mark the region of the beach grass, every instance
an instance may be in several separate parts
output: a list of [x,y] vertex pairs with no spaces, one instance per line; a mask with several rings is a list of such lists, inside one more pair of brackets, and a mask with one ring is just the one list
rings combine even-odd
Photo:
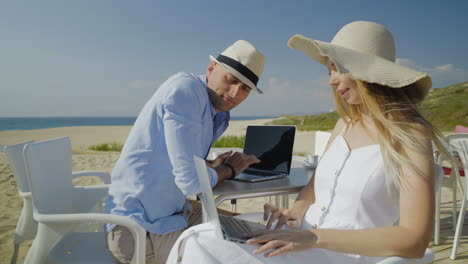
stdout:
[[[243,148],[245,139],[245,136],[224,136],[219,139],[214,143],[212,147],[221,148],[226,148],[230,147]],[[113,142],[111,143],[105,143],[94,145],[89,146],[88,148],[89,150],[98,151],[108,152],[112,151],[117,152],[121,152],[122,148],[123,148],[123,144],[118,142]]]
[[220,138],[213,144],[213,146],[211,147],[218,148],[226,148],[231,147],[242,148],[244,147],[245,137],[246,136],[225,136]]
[[441,131],[453,131],[456,124],[457,125],[461,125],[468,126],[468,82],[453,85],[443,88],[433,89],[421,105],[421,111],[430,122]]
[[114,142],[110,143],[106,143],[95,145],[90,146],[89,148],[90,150],[99,151],[111,151],[120,152],[122,149],[124,144],[117,142]]
[[[214,143],[212,147],[222,148],[233,147],[239,148],[243,148],[245,139],[245,136],[224,136],[219,139]],[[113,142],[111,143],[105,143],[94,145],[89,146],[88,149],[93,151],[97,151],[110,152],[110,151],[117,152],[121,152],[122,148],[123,148],[123,144],[118,142]]]

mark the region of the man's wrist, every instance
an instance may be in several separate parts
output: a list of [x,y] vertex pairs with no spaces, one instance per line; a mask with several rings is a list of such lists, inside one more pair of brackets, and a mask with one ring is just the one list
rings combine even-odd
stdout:
[[213,168],[213,161],[209,160],[205,160],[205,162],[207,166],[207,167],[212,168]]
[[227,167],[231,170],[231,176],[227,179],[231,179],[235,177],[236,176],[236,172],[233,166],[229,164],[225,163],[223,165]]

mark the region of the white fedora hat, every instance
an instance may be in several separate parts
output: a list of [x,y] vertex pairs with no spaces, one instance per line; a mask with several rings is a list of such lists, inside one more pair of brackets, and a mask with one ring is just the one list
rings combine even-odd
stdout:
[[288,42],[288,46],[304,53],[311,58],[324,65],[328,65],[331,61],[336,65],[338,72],[351,75],[354,79],[358,79],[370,83],[375,83],[394,88],[400,88],[414,83],[417,88],[425,95],[426,95],[432,84],[430,78],[427,74],[410,69],[395,62],[395,44],[392,34],[383,26],[372,22],[362,21],[357,21],[348,24],[341,28],[330,43],[314,40],[300,35],[296,35],[290,38]]
[[264,68],[265,56],[261,53],[250,43],[244,40],[239,40],[225,50],[216,58],[210,55],[211,61],[215,61],[226,69],[232,74],[246,85],[260,93],[264,93],[256,86]]

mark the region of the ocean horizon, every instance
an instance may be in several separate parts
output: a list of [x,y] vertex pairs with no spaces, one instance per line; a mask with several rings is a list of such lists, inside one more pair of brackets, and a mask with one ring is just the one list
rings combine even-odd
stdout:
[[[132,126],[137,118],[135,117],[0,117],[0,131],[17,130],[28,130],[52,128],[63,127],[88,126]],[[271,118],[277,118],[280,116],[273,116],[231,116],[231,121],[244,120],[249,120]]]

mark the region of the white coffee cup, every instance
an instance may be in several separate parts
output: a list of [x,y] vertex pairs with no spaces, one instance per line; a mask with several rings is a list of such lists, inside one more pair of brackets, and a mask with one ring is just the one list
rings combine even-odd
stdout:
[[319,155],[308,155],[307,158],[307,162],[314,165],[318,164],[319,159]]

